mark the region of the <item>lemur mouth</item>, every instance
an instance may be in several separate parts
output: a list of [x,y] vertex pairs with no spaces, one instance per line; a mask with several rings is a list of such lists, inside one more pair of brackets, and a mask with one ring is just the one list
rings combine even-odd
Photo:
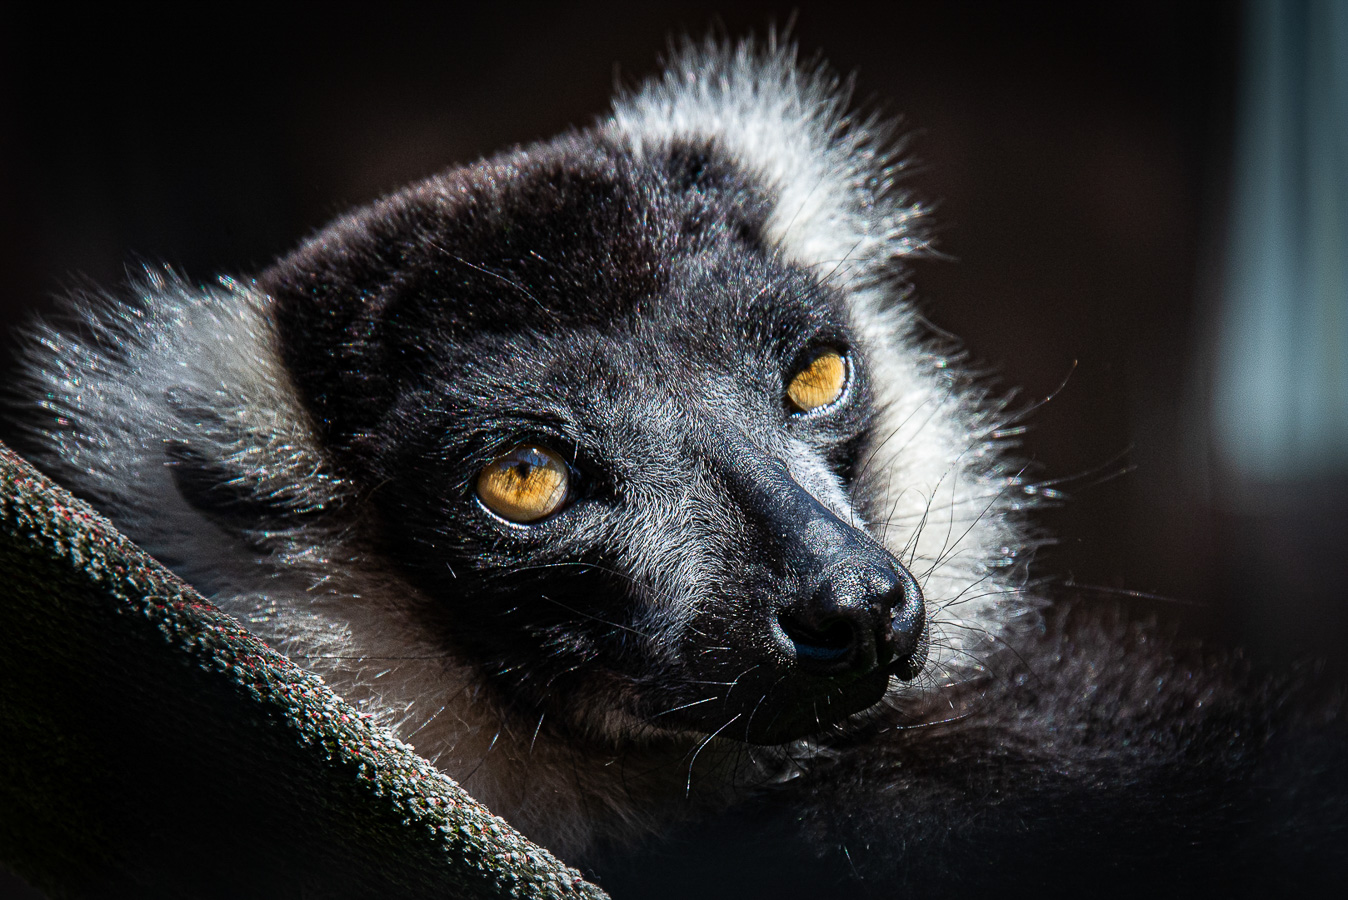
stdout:
[[[908,683],[921,675],[929,655],[928,627],[923,619],[916,626],[916,634],[904,632],[904,627],[891,625],[889,647],[882,651],[874,666],[865,670],[854,669],[825,677],[795,677],[783,680],[763,696],[760,709],[746,725],[741,740],[757,744],[775,744],[822,732],[878,704],[890,690],[892,677]],[[800,660],[831,665],[856,654],[840,640],[842,634],[839,630],[827,635],[833,638],[833,643],[812,645]]]
[[[894,686],[892,679],[909,682],[921,675],[929,655],[929,630],[919,604],[907,603],[883,620],[882,632],[872,640],[859,638],[856,623],[834,618],[813,629],[785,615],[774,624],[770,646],[781,653],[770,662],[761,658],[753,665],[740,661],[735,677],[726,679],[725,693],[699,700],[662,719],[705,733],[758,745],[775,745],[821,733],[878,704]],[[907,613],[917,613],[914,622]]]
[[878,704],[890,688],[891,666],[885,666],[865,673],[825,678],[795,676],[779,679],[765,690],[756,691],[752,703],[745,702],[752,688],[738,693],[745,695],[743,701],[734,689],[727,694],[721,717],[726,723],[722,735],[753,744],[767,745],[778,744],[820,733]]

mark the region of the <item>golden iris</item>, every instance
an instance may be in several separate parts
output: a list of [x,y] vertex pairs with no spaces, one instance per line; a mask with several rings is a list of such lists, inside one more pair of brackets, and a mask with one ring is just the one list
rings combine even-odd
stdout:
[[480,472],[477,483],[477,495],[488,509],[509,521],[527,523],[539,520],[559,510],[566,501],[569,477],[567,466],[555,452],[537,445],[521,444],[494,460]]
[[836,402],[843,393],[847,376],[847,364],[842,355],[832,350],[825,350],[816,356],[792,378],[787,388],[787,394],[791,405],[799,412],[809,412]]

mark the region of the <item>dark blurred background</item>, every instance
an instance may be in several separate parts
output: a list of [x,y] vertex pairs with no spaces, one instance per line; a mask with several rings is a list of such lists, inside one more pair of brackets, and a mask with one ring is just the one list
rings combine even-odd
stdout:
[[914,265],[918,299],[932,323],[957,335],[1027,401],[1053,396],[1033,417],[1023,447],[1042,477],[1062,478],[1071,500],[1041,515],[1060,542],[1042,553],[1036,572],[1082,588],[1086,602],[1123,602],[1145,614],[1175,615],[1282,660],[1306,652],[1337,655],[1345,634],[1344,460],[1286,475],[1252,477],[1214,452],[1209,413],[1214,329],[1222,303],[1237,117],[1251,16],[1235,3],[1122,2],[998,6],[928,2],[883,4],[703,2],[322,7],[284,11],[200,5],[190,21],[170,14],[56,9],[20,19],[12,8],[0,29],[0,328],[6,333],[6,379],[14,330],[63,291],[87,282],[116,287],[139,260],[170,262],[195,279],[255,272],[335,214],[444,167],[588,122],[605,110],[611,90],[655,71],[669,35],[717,28],[734,37],[789,22],[805,56],[821,53],[842,72],[856,72],[856,99],[903,118],[915,164],[905,186],[934,205],[942,257]]

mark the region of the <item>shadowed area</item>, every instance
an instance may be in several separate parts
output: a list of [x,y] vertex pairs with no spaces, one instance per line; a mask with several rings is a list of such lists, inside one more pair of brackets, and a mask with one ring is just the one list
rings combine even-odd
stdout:
[[403,744],[372,725],[313,677],[272,651],[118,534],[109,523],[0,445],[0,719],[0,861],[40,888],[62,896],[604,897],[602,892],[485,810]]

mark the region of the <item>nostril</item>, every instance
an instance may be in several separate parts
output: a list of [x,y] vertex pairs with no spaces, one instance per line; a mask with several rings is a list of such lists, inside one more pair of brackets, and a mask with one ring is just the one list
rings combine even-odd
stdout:
[[798,656],[824,660],[840,659],[850,653],[854,642],[854,632],[852,626],[842,618],[832,618],[813,626],[788,615],[778,617],[782,629],[795,647]]
[[776,643],[789,654],[796,668],[811,675],[828,677],[863,674],[910,659],[918,655],[925,617],[921,590],[909,572],[896,562],[883,566],[866,564],[866,560],[843,559],[827,567],[812,591],[777,611]]
[[895,643],[900,647],[890,668],[891,673],[904,681],[911,681],[921,674],[930,654],[930,641],[929,630],[924,621],[911,632],[900,637]]
[[787,611],[779,616],[780,627],[792,646],[797,666],[805,671],[818,675],[838,675],[855,670],[867,670],[875,665],[875,647],[868,630],[846,615],[832,615],[811,621]]
[[917,583],[906,570],[901,570],[900,585],[890,593],[891,616],[886,640],[894,661],[892,672],[903,680],[910,680],[919,674],[928,657],[930,642],[923,595]]

